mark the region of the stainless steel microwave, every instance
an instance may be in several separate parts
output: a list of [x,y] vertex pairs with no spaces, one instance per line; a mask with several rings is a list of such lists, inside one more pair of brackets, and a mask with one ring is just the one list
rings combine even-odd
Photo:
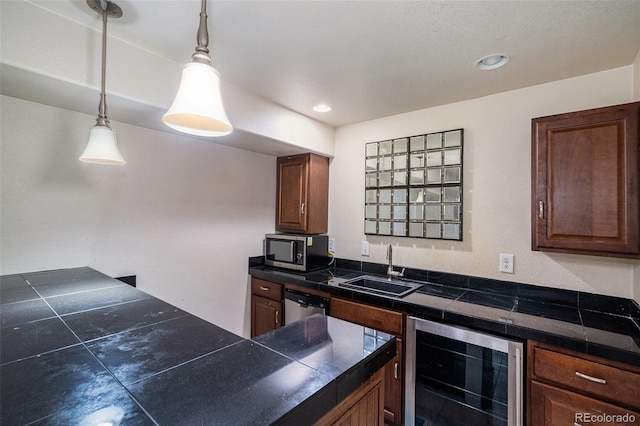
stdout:
[[276,234],[266,234],[265,239],[264,252],[266,265],[301,271],[309,271],[326,267],[329,265],[330,259],[328,255],[328,235]]

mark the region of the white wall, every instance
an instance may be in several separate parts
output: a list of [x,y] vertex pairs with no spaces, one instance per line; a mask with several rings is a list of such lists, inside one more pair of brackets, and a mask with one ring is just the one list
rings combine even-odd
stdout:
[[637,55],[633,64],[634,76],[633,80],[634,88],[634,98],[636,101],[640,101],[640,50]]
[[0,274],[88,265],[111,276],[137,274],[140,289],[238,334],[249,335],[247,276],[247,257],[262,253],[262,235],[274,228],[276,158],[199,140],[112,122],[126,163],[123,167],[86,164],[77,160],[86,143],[90,126],[95,123],[96,117],[3,96],[1,100]]
[[[330,233],[336,240],[337,257],[384,263],[387,243],[395,245],[394,261],[396,265],[463,274],[640,299],[636,277],[638,261],[599,257],[535,252],[531,251],[530,222],[531,173],[531,118],[632,101],[633,66],[622,68],[476,99],[342,127],[336,130],[336,155],[330,165]],[[365,236],[363,232],[364,198],[364,143],[464,127],[464,236],[462,242],[386,237]],[[498,272],[499,253],[515,254],[515,275]],[[360,242],[365,239],[371,242],[371,257],[360,256]]]

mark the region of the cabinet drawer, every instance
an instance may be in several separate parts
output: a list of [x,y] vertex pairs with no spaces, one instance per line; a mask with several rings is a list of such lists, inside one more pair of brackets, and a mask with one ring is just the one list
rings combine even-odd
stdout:
[[536,347],[534,351],[534,360],[533,373],[539,378],[547,380],[581,392],[612,401],[620,405],[636,408],[640,408],[640,374],[635,373],[595,362]]
[[332,297],[330,305],[330,316],[342,319],[394,335],[400,336],[404,336],[404,313],[393,311],[346,300]]
[[[530,424],[538,426],[573,425],[579,426],[591,424],[606,425],[637,425],[640,418],[640,413],[632,411],[610,404],[565,390],[533,381],[531,385],[531,398],[532,402]],[[608,416],[601,419],[597,416]]]
[[252,278],[251,283],[252,290],[252,294],[260,296],[266,298],[274,300],[279,301],[283,300],[283,290],[284,286],[281,284],[268,281],[256,278]]

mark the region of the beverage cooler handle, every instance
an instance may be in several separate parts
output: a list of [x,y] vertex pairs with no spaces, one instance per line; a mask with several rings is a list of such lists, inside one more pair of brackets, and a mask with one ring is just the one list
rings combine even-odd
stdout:
[[519,348],[515,348],[516,356],[516,362],[515,360],[516,368],[516,383],[515,388],[519,394],[516,398],[516,425],[519,426],[521,425],[522,413],[522,407],[521,403],[522,395],[521,370],[522,372],[521,361],[521,352]]

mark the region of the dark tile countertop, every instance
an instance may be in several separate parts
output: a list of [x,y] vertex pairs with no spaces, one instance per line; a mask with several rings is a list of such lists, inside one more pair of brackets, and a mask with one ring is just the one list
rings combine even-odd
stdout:
[[365,274],[384,275],[387,266],[348,260],[338,260],[333,268],[313,272],[301,273],[261,265],[262,257],[249,258],[249,274],[262,279],[326,291],[333,295],[407,312],[410,315],[427,319],[433,319],[513,338],[543,342],[623,363],[640,366],[640,310],[636,302],[626,299],[481,278],[427,271],[406,269],[405,278],[420,281],[425,286],[402,298],[397,298],[366,294],[341,287],[337,283]]
[[0,276],[0,340],[0,420],[7,425],[60,425],[64,424],[95,425],[119,419],[123,425],[227,424],[231,425],[310,424],[336,405],[395,355],[395,339],[385,335],[372,336],[364,327],[318,314],[249,341],[123,283],[89,268],[70,269]]

